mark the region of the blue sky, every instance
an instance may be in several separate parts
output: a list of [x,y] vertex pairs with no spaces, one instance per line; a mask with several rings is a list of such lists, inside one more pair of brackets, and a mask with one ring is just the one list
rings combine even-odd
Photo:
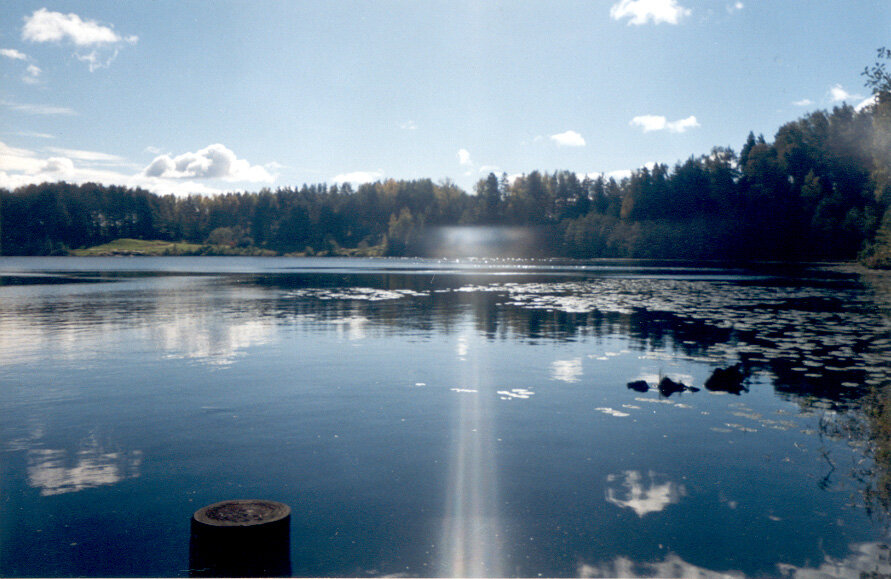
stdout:
[[468,191],[490,171],[514,175],[535,170],[617,174],[654,162],[674,163],[718,145],[740,148],[750,130],[772,137],[780,125],[815,109],[829,108],[844,101],[856,106],[869,96],[860,74],[880,46],[891,46],[891,1],[767,0],[407,1],[154,1],[24,2],[5,0],[0,35],[0,186],[10,188],[41,181],[100,182],[144,187],[160,193],[184,194],[297,186],[306,183],[420,178],[451,179]]

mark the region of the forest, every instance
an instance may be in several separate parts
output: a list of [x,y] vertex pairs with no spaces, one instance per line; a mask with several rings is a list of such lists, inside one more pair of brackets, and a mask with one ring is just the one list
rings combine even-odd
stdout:
[[862,72],[876,100],[859,111],[848,105],[811,112],[780,127],[771,141],[750,132],[739,151],[723,146],[671,166],[662,164],[637,169],[624,179],[580,176],[570,171],[534,172],[513,178],[489,174],[468,193],[448,180],[387,180],[358,186],[321,184],[210,196],[164,197],[144,190],[96,184],[47,183],[0,191],[0,248],[3,255],[58,255],[124,238],[201,244],[203,253],[333,255],[441,256],[459,250],[442,242],[443,233],[479,225],[482,231],[503,232],[491,246],[477,246],[479,252],[511,257],[656,258],[811,261],[860,259],[870,267],[891,267],[891,76],[884,65],[891,60],[891,49],[879,49],[876,64]]

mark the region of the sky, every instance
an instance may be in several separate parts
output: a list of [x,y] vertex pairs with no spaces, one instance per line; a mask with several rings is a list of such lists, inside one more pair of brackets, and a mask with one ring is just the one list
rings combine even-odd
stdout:
[[208,194],[329,183],[428,178],[438,182],[449,179],[468,191],[484,176],[561,170],[621,177],[633,169],[657,162],[671,165],[719,146],[740,149],[750,130],[771,140],[780,126],[809,112],[842,104],[860,105],[870,96],[860,72],[875,61],[877,48],[891,45],[891,0],[561,0],[535,1],[431,0],[293,1],[278,0],[28,1],[4,0],[0,28],[0,187],[11,188],[44,181],[95,182],[145,188],[160,194]]

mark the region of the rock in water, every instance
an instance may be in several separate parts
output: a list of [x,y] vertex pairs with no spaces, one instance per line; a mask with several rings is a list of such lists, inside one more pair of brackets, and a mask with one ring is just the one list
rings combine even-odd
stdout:
[[707,390],[719,392],[726,392],[738,395],[743,391],[748,391],[743,383],[747,375],[741,363],[737,363],[727,368],[716,368],[713,373],[704,384]]
[[658,384],[658,389],[661,395],[668,397],[675,393],[682,392],[687,388],[683,383],[674,381],[667,377],[663,377]]
[[648,392],[649,386],[647,382],[643,380],[639,380],[635,381],[627,383],[627,388],[635,391],[643,393]]

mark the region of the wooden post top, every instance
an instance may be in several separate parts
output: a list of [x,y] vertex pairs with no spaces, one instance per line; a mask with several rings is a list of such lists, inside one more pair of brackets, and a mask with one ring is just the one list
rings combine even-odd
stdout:
[[246,500],[231,500],[215,503],[204,507],[195,512],[193,517],[196,522],[212,527],[246,527],[257,526],[276,522],[286,518],[290,515],[290,507],[286,504],[274,501],[250,499]]

